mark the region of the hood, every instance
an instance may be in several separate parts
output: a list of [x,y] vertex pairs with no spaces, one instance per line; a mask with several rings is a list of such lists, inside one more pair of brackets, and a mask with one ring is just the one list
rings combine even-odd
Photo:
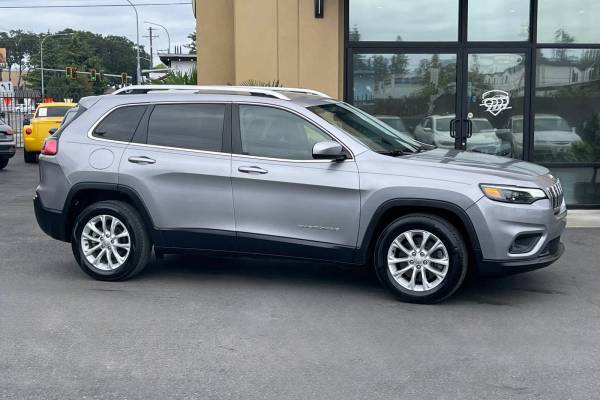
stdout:
[[404,156],[402,159],[420,161],[441,166],[447,169],[461,170],[465,172],[472,172],[502,176],[509,178],[517,178],[520,176],[536,177],[550,173],[547,168],[531,163],[520,160],[497,156],[474,152],[462,151],[451,149],[436,149],[412,155]]
[[569,131],[554,130],[552,131],[537,131],[534,140],[535,142],[542,143],[546,142],[547,143],[568,144],[575,143],[581,141],[580,136],[573,132]]

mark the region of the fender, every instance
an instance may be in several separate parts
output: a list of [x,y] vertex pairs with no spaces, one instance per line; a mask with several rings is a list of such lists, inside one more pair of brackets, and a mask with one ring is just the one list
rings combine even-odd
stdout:
[[359,247],[356,249],[355,260],[356,264],[365,264],[369,259],[369,253],[378,224],[385,213],[394,208],[400,208],[413,209],[419,212],[423,212],[422,209],[436,209],[445,211],[451,213],[460,219],[465,229],[473,249],[478,254],[480,247],[478,238],[474,227],[470,218],[462,208],[456,204],[441,200],[409,198],[407,199],[395,199],[389,200],[380,205],[373,214]]

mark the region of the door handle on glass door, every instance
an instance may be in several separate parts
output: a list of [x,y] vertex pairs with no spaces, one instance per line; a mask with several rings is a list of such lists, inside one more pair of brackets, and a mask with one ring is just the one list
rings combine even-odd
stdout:
[[152,164],[156,163],[156,160],[153,159],[145,156],[133,156],[128,158],[128,161],[132,163],[140,164],[144,165],[147,164]]
[[253,174],[264,174],[268,173],[268,171],[264,169],[257,166],[242,166],[238,167],[238,172]]

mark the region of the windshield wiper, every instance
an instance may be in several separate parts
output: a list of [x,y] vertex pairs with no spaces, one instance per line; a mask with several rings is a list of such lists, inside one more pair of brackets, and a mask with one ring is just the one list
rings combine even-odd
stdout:
[[407,153],[402,150],[391,150],[387,151],[377,151],[378,154],[380,154],[395,157],[399,156],[403,156],[407,154]]

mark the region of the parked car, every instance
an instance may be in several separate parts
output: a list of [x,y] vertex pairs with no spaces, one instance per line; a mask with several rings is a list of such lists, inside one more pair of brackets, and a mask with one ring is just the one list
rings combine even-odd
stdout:
[[[501,156],[511,156],[512,152],[512,147],[510,143],[502,140],[497,135],[496,130],[487,118],[472,118],[472,135],[467,141],[467,150],[470,151]],[[434,145],[441,148],[455,148],[454,138],[450,137],[450,122],[456,117],[453,115],[433,115],[425,118],[415,129],[415,138],[420,141]]]
[[25,163],[31,163],[35,162],[45,140],[49,135],[50,129],[59,127],[64,116],[68,110],[77,105],[73,103],[55,102],[53,103],[43,103],[38,106],[34,114],[32,119],[25,118],[23,127],[24,159]]
[[[558,115],[548,114],[536,114],[534,120],[534,151],[536,158],[541,160],[554,154],[561,153],[565,153],[571,151],[574,144],[581,143],[582,139],[568,123],[565,119]],[[522,154],[523,148],[523,116],[512,116],[507,123],[507,129],[512,132],[513,147],[517,154]]]
[[16,145],[14,133],[12,129],[4,120],[0,119],[0,170],[5,168],[8,165],[9,159],[13,157],[16,151]]
[[361,265],[373,265],[382,284],[402,300],[421,303],[439,302],[458,290],[469,269],[484,274],[512,274],[546,266],[559,259],[564,249],[559,239],[565,227],[567,214],[560,183],[544,166],[484,154],[434,149],[398,132],[355,107],[313,91],[285,88],[199,87],[194,91],[100,96],[81,99],[76,115],[45,141],[40,158],[40,182],[33,202],[38,223],[49,236],[71,243],[73,253],[82,270],[94,278],[109,281],[126,280],[143,270],[152,255],[194,251],[227,251],[322,260]]
[[401,118],[397,116],[381,115],[375,115],[376,118],[383,122],[387,124],[399,132],[404,132],[402,133],[410,134],[409,133],[404,124]]

